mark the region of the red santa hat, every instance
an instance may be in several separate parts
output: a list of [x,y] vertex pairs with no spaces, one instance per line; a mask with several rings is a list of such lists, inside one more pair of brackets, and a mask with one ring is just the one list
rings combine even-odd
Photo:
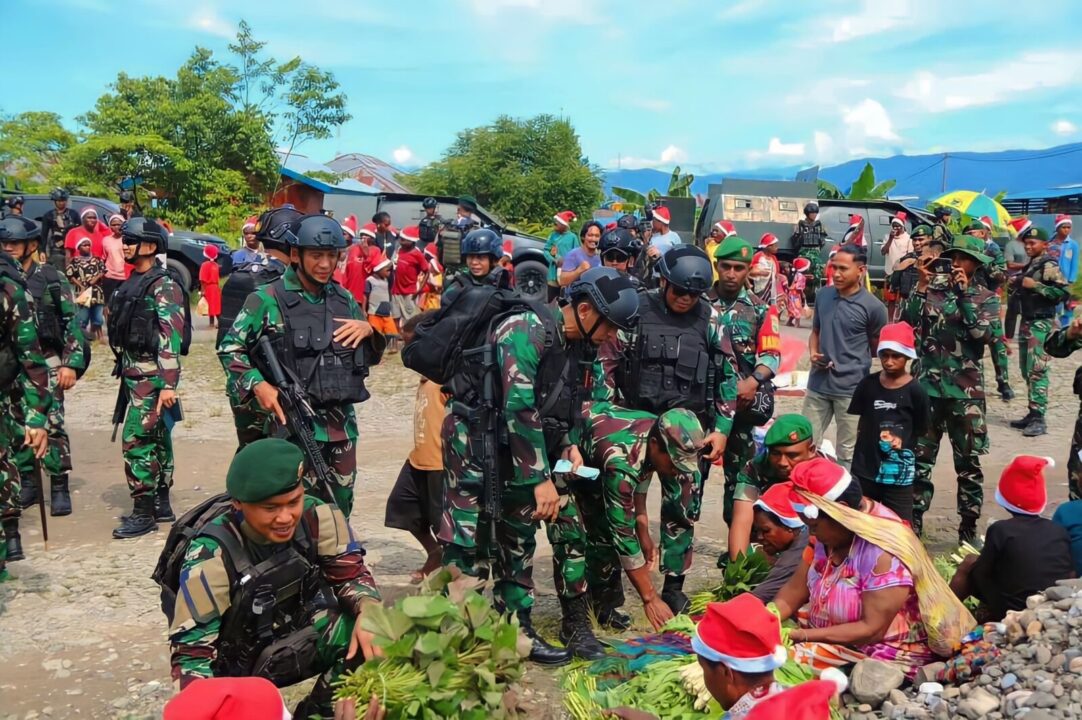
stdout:
[[890,222],[891,225],[897,224],[904,228],[907,217],[907,213],[904,211],[898,211],[892,218]]
[[96,218],[98,218],[98,214],[96,210],[93,206],[87,206],[82,209],[79,214],[80,219],[82,219],[89,215],[92,215]]
[[670,210],[666,207],[662,206],[656,208],[652,211],[653,215],[653,219],[662,223],[667,226],[670,225],[671,219]]
[[577,219],[577,215],[572,211],[566,210],[553,215],[553,220],[567,228],[570,228],[571,223]]
[[359,235],[375,238],[377,229],[375,223],[370,222],[365,224],[361,227],[359,231]]
[[114,220],[118,220],[122,223],[126,222],[126,218],[122,215],[118,214],[111,214],[108,219],[108,223],[111,225]]
[[916,359],[917,355],[915,347],[915,329],[905,321],[889,324],[882,328],[877,349],[877,354],[885,350],[891,350],[911,359]]
[[258,220],[257,216],[251,216],[245,220],[242,226],[242,233],[246,230],[251,229],[255,230],[258,226]]
[[804,523],[792,506],[790,499],[793,488],[792,482],[785,482],[770,486],[753,505],[764,510],[774,514],[787,528],[796,529],[803,527]]
[[780,667],[786,662],[787,652],[782,643],[780,622],[777,616],[768,610],[762,601],[747,592],[726,602],[720,603],[709,603],[692,639],[692,646],[697,654],[709,661],[722,663],[734,671],[753,674],[770,672]]
[[1055,218],[1055,229],[1057,229],[1062,225],[1066,224],[1069,225],[1073,225],[1072,220],[1070,215],[1064,214],[1057,214]]
[[214,245],[209,244],[204,246],[202,254],[207,259],[213,261],[217,259],[219,255],[219,251],[218,247]]
[[998,504],[1011,512],[1036,516],[1043,512],[1047,504],[1047,492],[1044,471],[1045,467],[1055,467],[1053,458],[1024,455],[1020,455],[1015,457],[1002,473],[995,494],[995,499]]
[[403,228],[399,235],[399,239],[414,243],[420,242],[419,227],[415,225],[416,226],[408,226]]
[[777,720],[781,718],[788,720],[829,720],[831,716],[831,704],[834,698],[846,689],[848,682],[846,675],[836,668],[828,668],[820,674],[820,679],[807,681],[767,697],[754,705],[746,716],[746,720]]
[[736,234],[736,230],[735,226],[731,221],[725,220],[720,220],[713,225],[715,229],[719,230],[721,238],[724,239]]
[[1008,222],[1008,226],[1015,231],[1016,235],[1021,235],[1031,227],[1032,227],[1032,222],[1026,217],[1013,218]]
[[513,241],[509,239],[503,242],[502,247],[502,253],[505,258],[511,259],[513,255]]
[[608,232],[617,229],[618,225],[616,221],[608,222],[604,227],[604,232]]
[[238,677],[234,678],[207,678],[194,680],[185,689],[170,700],[164,708],[163,720],[284,720],[290,717],[278,690],[272,682],[262,677]]
[[806,499],[795,490],[800,490],[823,497],[828,500],[835,501],[846,491],[853,481],[852,477],[846,469],[826,457],[817,457],[797,465],[790,471],[790,478],[794,489],[789,498],[795,510],[809,518],[818,518],[818,508],[808,503]]
[[349,235],[350,238],[357,238],[357,220],[356,216],[351,214],[345,218],[345,219],[341,224],[344,233]]
[[779,241],[778,237],[772,233],[767,232],[761,236],[758,247],[761,248],[765,248],[777,244]]
[[809,258],[803,257],[797,257],[793,262],[793,269],[799,272],[808,272],[811,268],[811,262]]
[[979,221],[987,230],[991,231],[995,225],[990,217],[991,216],[980,216]]
[[386,267],[391,267],[392,261],[384,255],[380,254],[373,268],[373,272],[377,272]]
[[862,248],[865,245],[864,238],[864,219],[862,215],[855,214],[851,214],[849,218],[849,225],[843,237],[843,244],[852,244]]

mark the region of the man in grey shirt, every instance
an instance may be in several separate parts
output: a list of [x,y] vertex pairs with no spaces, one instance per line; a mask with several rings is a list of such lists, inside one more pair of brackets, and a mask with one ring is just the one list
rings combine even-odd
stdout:
[[[1006,244],[1004,255],[1007,267],[1008,278],[1012,280],[1018,275],[1029,261],[1025,251],[1024,243],[1014,236]],[[1007,296],[1006,313],[1004,323],[1004,330],[1006,339],[1013,339],[1017,328],[1020,311],[1020,304],[1019,297],[1014,288],[1013,283],[1007,282]]]
[[811,367],[803,412],[812,424],[815,444],[820,447],[826,429],[833,418],[837,425],[837,456],[839,463],[848,469],[852,459],[859,417],[846,413],[857,383],[870,372],[871,360],[876,351],[880,331],[888,323],[885,305],[865,289],[866,251],[859,246],[848,244],[838,249],[832,261],[833,285],[816,293],[813,328],[809,341]]

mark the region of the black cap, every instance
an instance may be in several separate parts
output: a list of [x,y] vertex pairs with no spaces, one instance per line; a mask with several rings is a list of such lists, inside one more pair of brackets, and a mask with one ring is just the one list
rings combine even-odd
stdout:
[[434,208],[438,207],[438,201],[433,197],[426,197],[422,202],[422,207],[426,209]]

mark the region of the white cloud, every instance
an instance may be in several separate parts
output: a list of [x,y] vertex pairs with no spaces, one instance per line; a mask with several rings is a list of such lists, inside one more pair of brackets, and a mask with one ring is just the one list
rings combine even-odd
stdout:
[[882,33],[918,23],[920,15],[909,0],[895,0],[890,3],[877,2],[872,0],[865,0],[859,12],[841,17],[831,23],[831,40],[836,43],[842,43],[863,37]]
[[1051,127],[1052,131],[1058,135],[1067,136],[1077,133],[1078,127],[1071,121],[1064,119],[1060,119],[1053,123]]
[[860,138],[885,141],[897,141],[899,138],[893,129],[891,118],[883,106],[875,100],[866,98],[854,107],[843,108],[843,120],[848,134],[854,139]]
[[687,161],[688,156],[685,150],[674,145],[670,144],[661,152],[660,159],[661,163],[679,163]]
[[402,145],[392,151],[393,158],[396,164],[401,165],[407,164],[412,160],[414,160],[414,155],[411,149],[407,145]]
[[784,143],[777,137],[773,137],[769,142],[767,151],[767,155],[778,156],[803,156],[805,152],[805,143]]
[[235,26],[221,17],[215,8],[208,6],[202,6],[193,11],[187,18],[185,23],[187,27],[205,32],[216,36],[233,39],[236,33]]
[[817,162],[821,162],[828,161],[833,158],[834,148],[834,141],[830,134],[816,129],[813,136],[813,142],[815,150],[815,158]]
[[672,143],[662,150],[658,158],[647,158],[632,156],[623,156],[610,160],[608,167],[619,167],[627,169],[656,168],[668,169],[675,165],[685,163],[688,158],[688,152]]
[[1037,90],[1068,86],[1082,80],[1082,50],[1054,50],[1031,51],[1006,60],[979,73],[949,75],[923,70],[917,73],[899,89],[897,95],[918,105],[929,112],[942,112],[998,104],[1018,100],[1020,95]]

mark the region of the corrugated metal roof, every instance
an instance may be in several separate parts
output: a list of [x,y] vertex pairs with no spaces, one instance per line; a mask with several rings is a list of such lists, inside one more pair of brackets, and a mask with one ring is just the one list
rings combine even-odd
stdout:
[[362,183],[352,178],[347,178],[333,185],[323,180],[310,177],[309,173],[343,174],[333,169],[296,153],[289,153],[279,150],[278,154],[282,163],[281,174],[326,194],[371,195],[379,195],[380,189]]
[[396,176],[404,172],[377,157],[358,153],[350,153],[339,156],[328,162],[327,166],[337,173],[349,176],[361,182],[385,192],[408,193],[413,192],[400,183]]
[[1082,183],[1079,183],[1052,188],[1033,190],[1023,192],[1007,194],[1004,199],[1007,201],[1018,200],[1032,200],[1048,198],[1060,198],[1078,195],[1082,195]]

